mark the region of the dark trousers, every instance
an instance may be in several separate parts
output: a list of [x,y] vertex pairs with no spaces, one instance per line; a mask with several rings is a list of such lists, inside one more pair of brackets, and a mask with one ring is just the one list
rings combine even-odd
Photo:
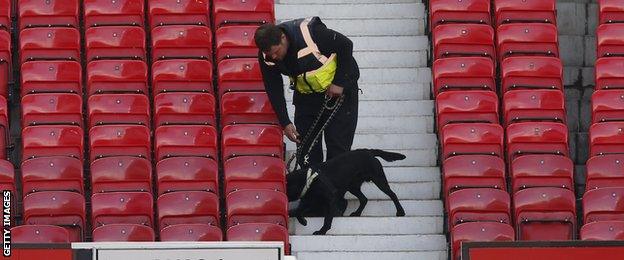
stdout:
[[[344,152],[351,150],[358,119],[358,90],[357,85],[353,91],[344,92],[344,101],[319,138],[309,155],[309,163],[312,165],[323,162],[323,150],[322,139],[324,139],[327,150],[327,160],[328,160]],[[308,151],[311,141],[322,126],[331,112],[331,110],[326,109],[323,116],[314,129],[310,129],[312,125],[318,116],[320,109],[305,109],[313,112],[297,112],[303,109],[296,109],[295,114],[294,123],[302,139],[308,134],[308,131],[313,131],[306,143],[300,143],[301,148],[301,153],[304,154]],[[299,163],[303,163],[303,158],[297,158]]]

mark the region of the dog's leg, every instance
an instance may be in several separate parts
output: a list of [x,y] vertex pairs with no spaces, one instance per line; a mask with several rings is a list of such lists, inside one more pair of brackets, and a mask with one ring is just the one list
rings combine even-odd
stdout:
[[373,170],[372,177],[372,182],[383,192],[390,197],[393,202],[395,206],[397,211],[395,216],[405,216],[405,212],[397,196],[391,189],[389,185],[381,164],[377,159],[376,164]]
[[360,186],[357,186],[352,188],[348,191],[358,198],[359,202],[359,207],[354,212],[349,215],[351,216],[361,216],[362,213],[368,201],[367,197],[362,193],[361,188]]
[[313,235],[325,235],[328,230],[331,229],[333,218],[338,212],[339,210],[336,204],[338,202],[334,194],[331,199],[329,199],[327,206],[326,205],[325,212],[324,223],[320,230],[314,232]]
[[303,215],[303,212],[306,207],[306,203],[307,204],[305,200],[301,200],[299,204],[295,210],[293,212],[292,216],[296,217],[296,218],[301,225],[306,226],[307,226],[307,221]]

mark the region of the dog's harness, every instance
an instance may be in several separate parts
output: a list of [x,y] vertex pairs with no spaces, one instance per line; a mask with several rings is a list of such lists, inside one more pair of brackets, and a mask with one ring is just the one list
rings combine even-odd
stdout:
[[318,172],[312,170],[314,169],[310,168],[309,168],[307,172],[306,181],[306,183],[299,197],[300,199],[306,194],[309,189],[311,185],[318,176]]

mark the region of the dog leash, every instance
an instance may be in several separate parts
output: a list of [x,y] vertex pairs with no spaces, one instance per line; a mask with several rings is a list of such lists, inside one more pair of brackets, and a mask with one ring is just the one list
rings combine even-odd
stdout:
[[[320,136],[328,125],[331,120],[342,105],[344,97],[340,96],[334,103],[333,105],[330,105],[330,101],[333,99],[328,96],[326,96],[323,104],[320,111],[311,127],[309,129],[300,145],[297,146],[296,154],[291,155],[288,161],[287,166],[288,173],[290,173],[298,168],[309,164],[309,154],[316,143],[317,143]],[[316,127],[320,121],[326,109],[332,111],[323,125],[312,140],[312,142],[309,147],[306,153],[301,157],[301,151],[304,145],[310,137],[313,131]],[[290,170],[292,161],[296,159],[296,164],[292,171]],[[303,159],[303,163],[299,162],[299,158],[304,158]]]

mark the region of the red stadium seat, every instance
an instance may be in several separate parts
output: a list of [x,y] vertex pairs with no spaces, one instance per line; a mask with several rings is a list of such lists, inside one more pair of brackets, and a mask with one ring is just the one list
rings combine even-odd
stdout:
[[441,133],[443,125],[458,123],[486,123],[499,124],[499,109],[498,97],[494,91],[483,91],[475,90],[473,91],[451,91],[440,93],[436,98],[437,125],[438,133]]
[[158,218],[159,228],[162,229],[172,225],[183,224],[207,224],[213,226],[220,226],[219,199],[215,193],[202,191],[177,191],[160,195],[157,200]]
[[213,226],[206,224],[179,224],[175,225],[171,225],[160,230],[160,241],[222,241],[223,237],[221,229],[219,227]]
[[75,158],[63,156],[51,156],[53,157],[32,158],[21,163],[22,187],[22,191],[23,197],[33,192],[46,191],[70,191],[84,194],[84,182],[83,165],[81,161]]
[[270,102],[268,95],[264,92],[230,92],[222,95],[221,100],[221,126],[225,125],[245,123],[270,124],[279,124],[277,117]]
[[512,162],[510,171],[512,183],[512,194],[522,189],[537,187],[559,187],[574,190],[574,178],[573,174],[574,166],[573,162],[568,157],[556,155],[547,155],[542,154],[538,155],[527,155],[518,157]]
[[542,241],[555,240],[571,240],[575,238],[576,228],[576,221],[575,198],[574,192],[568,189],[548,187],[539,187],[520,190],[513,195],[513,201],[515,209],[515,221],[517,240],[529,240],[533,241],[538,240]]
[[274,6],[274,0],[249,0],[245,1],[213,1],[213,18],[215,27],[220,27],[225,25],[246,23],[259,24],[271,23],[275,21]]
[[451,157],[445,160],[442,165],[442,169],[444,182],[444,195],[445,197],[457,190],[469,188],[489,188],[500,189],[506,192],[506,173],[504,161],[499,157],[484,155],[462,155]]
[[470,222],[468,223],[463,223],[455,226],[450,232],[452,247],[452,260],[461,260],[461,244],[464,242],[508,241],[515,241],[515,233],[513,227],[507,223],[487,222]]
[[429,2],[429,19],[430,29],[442,24],[453,23],[457,24],[468,23],[491,24],[491,5],[489,0],[466,0],[462,1],[450,0],[439,0]]
[[556,0],[534,0],[530,1],[524,0],[525,1],[505,0],[494,0],[494,8],[496,19],[496,25],[497,27],[502,24],[511,23],[547,23],[556,24]]
[[229,193],[226,197],[226,206],[227,228],[246,223],[269,223],[276,224],[287,227],[288,219],[288,199],[284,193],[276,191],[257,189],[246,189]]
[[455,58],[450,58],[438,59],[433,62],[432,71],[433,71],[434,95],[436,96],[440,93],[449,90],[469,90],[471,89],[496,91],[495,74],[494,62],[490,59],[481,57],[457,57]]
[[0,0],[0,30],[10,31],[11,27],[11,22],[12,4],[13,0]]
[[624,221],[600,221],[596,222],[588,223],[582,226],[580,230],[580,240],[594,240],[598,241],[609,240],[624,240]]
[[57,156],[67,156],[76,158],[82,161],[84,152],[84,136],[82,128],[78,126],[69,126],[59,125],[57,126],[47,125],[41,126],[28,126],[22,130],[22,160],[24,160],[38,157]]
[[11,233],[12,243],[46,243],[44,244],[53,243],[62,243],[66,244],[71,243],[70,233],[64,228],[59,226],[49,225],[22,225],[11,228]]
[[83,124],[82,109],[82,98],[80,95],[71,93],[41,93],[37,94],[30,94],[23,96],[21,100],[22,114],[22,127],[50,124],[62,124],[82,126]]
[[210,158],[198,157],[174,157],[161,160],[156,164],[156,171],[158,187],[158,195],[175,191],[206,191],[218,194],[219,192],[218,165],[216,161]]
[[225,126],[222,130],[222,146],[221,144],[223,161],[232,157],[247,155],[264,155],[275,156],[280,158],[284,158],[283,151],[283,133],[281,127],[274,125],[246,124],[239,125],[231,125]]
[[624,56],[624,40],[621,36],[624,32],[624,24],[603,24],[599,25],[596,31],[597,49],[597,58],[606,57],[619,57]]
[[20,63],[33,60],[65,60],[80,61],[81,48],[80,45],[80,34],[78,30],[74,28],[65,28],[53,27],[51,28],[32,28],[21,30],[19,35],[20,47]]
[[173,157],[183,157],[192,156],[217,159],[217,132],[215,128],[211,126],[201,125],[170,125],[168,126],[161,126],[157,128],[154,135],[155,141],[155,154],[157,160]]
[[15,194],[14,197],[17,197],[15,183],[15,175],[14,168],[13,164],[9,161],[5,160],[0,160],[0,189],[3,190],[8,190]]
[[[12,77],[12,70],[11,47],[11,37],[9,33],[5,31],[0,28],[0,96],[8,97],[8,84]],[[0,16],[0,24],[2,18]],[[1,5],[0,3],[0,9],[2,9]]]
[[211,61],[201,60],[177,59],[172,60],[163,60],[154,62],[152,66],[153,97],[160,93],[169,92],[199,92],[214,93],[212,81],[213,80],[212,65]]
[[154,125],[157,127],[163,125],[190,124],[205,125],[211,125],[215,126],[216,111],[215,99],[213,95],[208,93],[188,92],[179,92],[175,93],[165,93],[157,94],[154,100],[154,112],[155,110]]
[[494,31],[490,25],[480,24],[446,24],[437,26],[433,29],[432,40],[434,50],[433,59],[462,56],[471,56],[486,57],[495,60],[496,56],[494,41]]
[[51,0],[44,2],[36,0],[18,0],[17,2],[19,13],[20,30],[32,27],[50,27],[59,26],[79,28],[79,2],[75,0]]
[[584,223],[589,223],[599,221],[609,221],[613,220],[624,221],[624,187],[604,187],[606,188],[593,189],[584,193],[583,198],[583,215]]
[[144,225],[136,224],[108,224],[103,226],[98,227],[93,230],[93,242],[148,242],[155,241],[155,237],[154,230],[150,227]]
[[246,223],[233,226],[227,229],[227,241],[284,241],[284,246],[285,254],[290,255],[290,250],[289,235],[286,227],[277,224],[269,223]]
[[506,58],[514,56],[542,56],[559,57],[558,42],[558,35],[557,28],[554,24],[538,23],[524,23],[514,24],[501,24],[497,29],[497,45],[499,62],[501,62]]
[[258,27],[257,25],[235,25],[231,26],[227,26],[217,29],[215,34],[216,48],[216,61],[218,62],[224,59],[237,58],[257,58],[259,51],[255,44],[254,37],[255,32]]
[[22,64],[21,69],[21,96],[36,93],[73,93],[82,96],[82,71],[80,63],[73,61],[33,61]]
[[618,57],[611,57],[607,58],[600,58],[596,60],[595,67],[595,90],[608,89],[624,89],[624,71],[620,68],[624,67],[624,58]]
[[501,75],[502,79],[501,86],[501,90],[503,93],[510,90],[523,89],[556,89],[563,90],[563,64],[559,58],[535,56],[529,57],[510,57],[505,59],[501,64]]
[[112,224],[135,224],[144,225],[149,227],[153,227],[153,198],[150,192],[106,192],[102,193],[94,193],[91,198],[92,212],[92,225],[94,229],[97,227]]
[[624,89],[617,89],[613,90],[597,90],[593,92],[591,100],[592,108],[592,123],[604,122],[613,121],[624,121]]
[[32,193],[23,198],[24,225],[54,225],[61,226],[67,229],[69,233],[71,242],[79,242],[83,241],[84,237],[86,219],[85,201],[84,196],[78,193],[65,191],[44,191]]
[[561,123],[547,122],[522,122],[509,125],[506,130],[507,132],[507,162],[511,162],[517,157],[529,154],[547,154],[568,156],[568,130],[566,125]]
[[473,188],[469,189],[464,189],[453,192],[448,196],[447,200],[449,216],[449,227],[452,228],[457,225],[466,222],[477,222],[486,221],[490,222],[511,223],[510,210],[511,206],[509,194],[505,191],[499,189],[483,188]]
[[153,29],[151,34],[152,40],[152,61],[157,61],[163,59],[193,59],[210,60],[212,56],[212,34],[209,28],[205,26],[191,25],[171,25],[169,26],[160,26]]
[[217,68],[218,74],[218,92],[220,96],[227,92],[236,91],[265,91],[264,85],[257,58],[238,58],[236,59],[228,59],[220,61]]
[[224,162],[224,179],[225,187],[224,194],[228,194],[234,191],[246,189],[266,189],[278,191],[286,193],[286,182],[285,177],[286,169],[284,161],[278,158],[265,156],[241,156],[232,158]]
[[133,60],[99,60],[89,62],[87,66],[87,91],[88,95],[107,93],[141,93],[145,94],[149,93],[147,84],[148,70],[147,64],[143,61]]
[[624,6],[621,1],[617,0],[598,0],[599,15],[598,24],[613,23],[620,23],[624,22]]
[[586,190],[608,187],[624,187],[624,155],[620,154],[607,154],[609,155],[595,156],[591,157],[586,163]]
[[210,11],[210,1],[180,0],[175,2],[164,0],[149,0],[148,5],[150,26],[152,29],[158,26],[167,25],[181,25],[179,24],[210,26],[210,21],[209,17]]
[[624,153],[624,122],[607,122],[603,123],[596,123],[591,125],[589,133],[590,141],[590,157],[599,155],[614,154]]
[[509,125],[514,123],[530,121],[530,122],[541,121],[546,121],[566,123],[566,115],[564,102],[564,93],[560,90],[515,90],[506,92],[503,97],[503,102],[504,124]]
[[93,27],[86,30],[85,34],[86,56],[87,62],[94,60],[111,59],[123,59],[146,60],[146,34],[142,27],[132,26],[103,26],[101,27]]
[[152,164],[147,159],[129,156],[111,157],[101,158],[91,162],[90,166],[91,184],[91,189],[93,193],[100,192],[123,191],[141,191],[152,192]]
[[145,15],[144,8],[145,5],[144,0],[117,0],[113,1],[105,0],[84,0],[84,13],[85,27],[87,28],[100,26],[121,25],[130,25],[143,27],[144,19]]
[[89,131],[90,149],[90,162],[100,158],[114,156],[125,156],[123,155],[145,158],[149,160],[151,159],[151,146],[150,131],[148,127],[140,125],[104,125],[92,127]]
[[446,159],[452,156],[463,155],[489,155],[503,157],[503,128],[498,124],[476,123],[471,123],[467,124],[450,124],[443,127],[441,132],[442,146],[442,159]]
[[88,126],[91,127],[98,125],[113,124],[132,124],[143,125],[149,127],[150,125],[150,102],[147,96],[142,94],[96,94],[98,95],[93,95],[88,98]]

